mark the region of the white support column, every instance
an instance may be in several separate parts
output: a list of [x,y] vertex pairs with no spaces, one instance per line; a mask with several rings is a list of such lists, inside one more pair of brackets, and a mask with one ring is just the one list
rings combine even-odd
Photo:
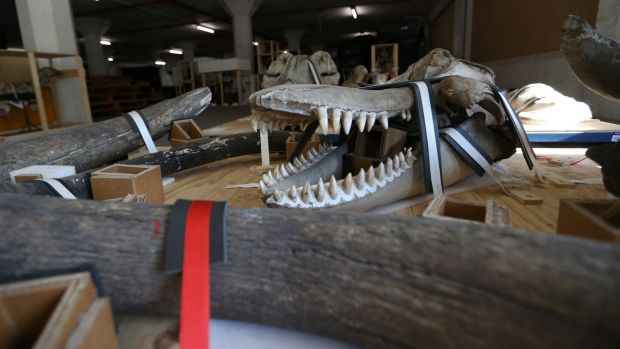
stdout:
[[[22,40],[25,50],[31,51],[70,54],[78,54],[73,18],[69,0],[15,0]],[[90,120],[90,115],[84,115],[86,106],[82,102],[80,81],[75,78],[67,78],[56,81],[56,106],[60,123],[75,123],[86,122]],[[58,69],[76,69],[75,59],[71,58],[54,59],[54,67]]]
[[304,32],[305,31],[297,29],[299,30],[288,30],[283,32],[284,37],[287,41],[287,49],[293,53],[297,55],[299,55],[301,50],[300,49],[300,40],[304,33]]
[[105,56],[103,48],[100,42],[103,35],[108,30],[110,23],[109,21],[97,18],[78,17],[75,22],[77,29],[83,36],[86,52],[86,59],[88,66],[88,71],[89,75],[108,75],[107,62],[107,57]]
[[236,58],[245,59],[252,62],[254,58],[253,53],[253,47],[252,43],[253,39],[251,18],[257,9],[261,2],[261,0],[220,0],[223,6],[231,16],[233,20],[233,29],[235,56]]
[[454,16],[452,53],[456,57],[465,59],[469,59],[471,47],[472,19],[473,19],[473,0],[455,0],[454,5]]

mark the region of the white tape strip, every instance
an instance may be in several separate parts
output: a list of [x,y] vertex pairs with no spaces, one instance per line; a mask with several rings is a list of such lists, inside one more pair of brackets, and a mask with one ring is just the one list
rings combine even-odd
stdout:
[[433,195],[439,195],[443,193],[443,188],[438,149],[439,149],[438,139],[436,131],[434,127],[434,123],[432,110],[433,106],[431,104],[429,96],[430,92],[428,86],[425,82],[415,82],[419,89],[421,97],[421,103],[423,110],[424,125],[427,142],[426,147],[428,154],[428,159],[424,159],[429,162],[431,186],[433,191]]
[[488,172],[488,170],[493,166],[487,160],[465,137],[456,130],[452,128],[445,128],[440,131],[450,136],[464,151],[468,153],[477,164]]
[[65,199],[68,199],[73,200],[77,199],[62,183],[55,179],[39,179],[36,181],[40,181],[45,182],[51,186],[59,195]]
[[308,59],[307,61],[313,80],[316,85],[320,85],[321,84],[320,79],[316,71],[314,64]]
[[134,121],[137,126],[140,133],[144,141],[146,147],[150,153],[156,153],[157,149],[145,124],[141,116],[135,111],[130,111],[128,114]]

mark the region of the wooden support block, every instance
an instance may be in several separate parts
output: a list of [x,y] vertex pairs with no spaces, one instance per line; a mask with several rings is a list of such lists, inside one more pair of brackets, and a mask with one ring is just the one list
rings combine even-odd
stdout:
[[467,202],[449,199],[445,196],[438,196],[433,199],[425,209],[422,214],[423,217],[452,221],[466,220],[498,226],[510,226],[510,217],[509,210],[505,207],[493,200],[487,200],[485,204],[479,203]]
[[620,243],[620,200],[614,199],[561,199],[560,202],[557,229],[557,233],[616,243]]
[[118,349],[118,343],[112,313],[110,302],[109,298],[102,298],[94,301],[83,315],[80,316],[78,325],[72,333],[64,349]]
[[547,161],[547,165],[554,167],[562,167],[566,165],[566,162],[561,160],[556,160],[552,159]]
[[[293,152],[302,137],[302,133],[292,133],[287,139],[285,144],[286,150],[286,154],[287,160]],[[307,143],[300,153],[300,154],[306,154],[311,148],[315,148],[318,150],[320,143],[320,139],[318,134],[314,134]]]
[[41,174],[22,174],[14,176],[14,180],[16,184],[22,183],[31,180],[41,179],[43,178]]
[[544,178],[550,181],[555,187],[562,188],[571,188],[575,186],[575,183],[564,177],[557,174],[547,172],[547,173],[544,174]]
[[123,198],[130,194],[142,194],[146,195],[146,203],[163,203],[164,199],[161,171],[159,166],[141,165],[128,165],[114,164],[103,169],[92,172],[90,179],[94,200],[103,200],[119,198]]
[[64,348],[67,341],[83,314],[97,298],[97,293],[89,273],[79,273],[0,285],[0,348],[14,348],[55,349]]
[[506,188],[508,192],[508,194],[522,204],[529,205],[537,205],[542,204],[543,201],[542,198],[534,194],[530,191],[525,189],[510,188]]
[[172,124],[169,137],[170,142],[172,147],[176,147],[184,145],[188,143],[194,142],[198,140],[202,140],[207,136],[199,126],[191,119],[183,120],[174,121]]

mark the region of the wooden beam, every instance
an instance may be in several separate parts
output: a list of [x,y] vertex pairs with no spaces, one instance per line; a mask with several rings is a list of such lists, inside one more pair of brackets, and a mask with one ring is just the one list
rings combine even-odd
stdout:
[[[228,229],[228,262],[211,267],[211,304],[213,317],[261,323],[317,333],[366,347],[399,348],[475,347],[480,348],[617,348],[620,334],[620,246],[564,237],[465,223],[452,224],[433,220],[335,212],[326,210],[230,209],[225,219]],[[0,194],[0,221],[8,222],[0,232],[0,280],[88,264],[96,267],[105,291],[111,298],[115,311],[178,315],[180,275],[167,275],[162,269],[170,206],[144,205]]]

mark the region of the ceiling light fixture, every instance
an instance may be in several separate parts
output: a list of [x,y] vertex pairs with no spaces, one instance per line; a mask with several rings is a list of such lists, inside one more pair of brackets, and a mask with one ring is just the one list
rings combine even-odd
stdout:
[[212,34],[214,33],[214,29],[200,25],[196,25],[196,29],[201,30],[199,31],[204,31]]
[[257,41],[253,41],[252,43],[254,46],[258,46],[258,42]]
[[351,7],[351,14],[355,20],[356,18],[357,20],[358,15],[356,10],[355,7]]
[[107,46],[111,45],[111,42],[109,40],[103,39],[101,41],[100,39],[100,44],[103,45]]
[[172,54],[181,55],[183,54],[183,51],[180,49],[169,49],[168,52]]
[[113,62],[114,60],[114,58],[113,57],[109,57],[106,59],[110,62]]
[[156,60],[155,63],[156,65],[165,66],[166,64],[166,62],[161,60]]

